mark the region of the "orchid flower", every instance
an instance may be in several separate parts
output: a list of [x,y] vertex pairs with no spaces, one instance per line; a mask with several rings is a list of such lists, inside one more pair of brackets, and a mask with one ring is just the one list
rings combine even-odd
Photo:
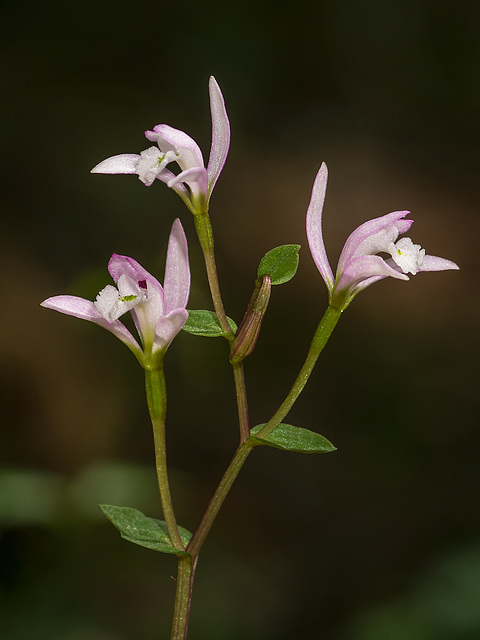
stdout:
[[[165,124],[160,124],[145,132],[145,138],[159,146],[152,146],[138,154],[124,154],[113,156],[96,165],[91,171],[92,173],[115,174],[136,174],[146,186],[151,186],[156,178],[164,182],[178,194],[194,214],[205,213],[208,209],[209,199],[227,157],[230,141],[230,126],[223,97],[219,85],[212,75],[209,81],[209,89],[212,126],[212,140],[209,161],[206,169],[200,148],[194,140],[184,132]],[[175,161],[181,170],[178,176],[171,172],[166,166]]]
[[[459,269],[458,265],[446,259],[425,254],[425,250],[408,238],[402,238],[397,241],[398,236],[407,232],[414,221],[405,219],[409,211],[396,211],[366,222],[353,231],[345,243],[338,262],[335,278],[327,257],[322,231],[322,214],[328,176],[327,166],[323,163],[316,177],[307,214],[307,236],[313,259],[323,278],[329,291],[330,305],[344,310],[357,294],[371,284],[388,276],[403,280],[409,280],[407,273],[414,275],[418,272]],[[390,255],[385,258],[378,254]]]
[[[190,276],[187,241],[181,222],[177,219],[172,225],[167,252],[164,287],[134,259],[126,256],[113,254],[109,262],[108,269],[117,287],[108,285],[100,291],[94,302],[79,297],[67,295],[53,296],[40,304],[44,307],[93,322],[109,330],[130,348],[145,369],[156,365],[163,355],[173,339],[182,328],[188,317],[187,304],[190,286]],[[141,346],[119,318],[130,310],[140,338]]]

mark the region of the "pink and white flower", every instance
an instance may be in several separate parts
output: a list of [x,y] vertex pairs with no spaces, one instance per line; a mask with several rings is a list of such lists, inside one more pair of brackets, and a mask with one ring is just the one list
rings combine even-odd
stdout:
[[[111,157],[101,162],[92,169],[91,173],[116,174],[136,174],[146,186],[151,186],[156,179],[160,179],[179,194],[193,214],[206,213],[213,189],[226,160],[230,142],[230,126],[222,93],[218,84],[212,75],[209,81],[209,89],[212,126],[212,141],[208,165],[206,168],[202,153],[196,142],[184,132],[165,124],[160,124],[145,132],[146,139],[157,144],[137,154],[122,154]],[[173,162],[177,163],[181,172],[176,175],[166,167]]]
[[[167,253],[164,287],[133,258],[116,254],[112,255],[107,268],[116,285],[108,285],[100,291],[94,302],[79,297],[67,295],[53,296],[40,304],[44,307],[93,322],[109,330],[130,348],[142,365],[147,369],[161,358],[173,339],[182,328],[188,317],[186,306],[188,300],[190,287],[190,276],[187,240],[179,219],[172,224]],[[140,338],[140,344],[119,318],[130,311]]]
[[407,272],[414,275],[418,272],[459,269],[458,265],[450,260],[425,254],[425,250],[408,238],[397,240],[399,235],[407,233],[414,221],[407,219],[408,211],[393,212],[366,222],[358,227],[347,239],[340,256],[335,277],[328,261],[322,231],[322,215],[328,176],[327,166],[323,163],[316,177],[307,214],[307,236],[312,256],[327,286],[331,305],[337,308],[344,309],[358,293],[374,282],[389,276],[397,279],[408,280]]

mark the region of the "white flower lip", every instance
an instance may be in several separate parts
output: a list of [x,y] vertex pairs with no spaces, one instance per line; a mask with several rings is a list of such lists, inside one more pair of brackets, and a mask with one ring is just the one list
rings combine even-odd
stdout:
[[414,276],[420,270],[423,264],[425,256],[425,251],[419,244],[414,244],[410,238],[405,237],[399,240],[396,244],[392,243],[390,244],[388,249],[394,262],[401,268],[404,273],[410,273]]

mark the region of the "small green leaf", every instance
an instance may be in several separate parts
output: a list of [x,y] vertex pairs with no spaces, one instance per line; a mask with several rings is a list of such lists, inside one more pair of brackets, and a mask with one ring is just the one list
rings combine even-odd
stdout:
[[[165,521],[158,520],[148,517],[136,509],[127,507],[120,507],[108,505],[99,505],[100,509],[113,525],[117,528],[124,539],[140,546],[164,553],[173,554],[187,554],[187,552],[177,549],[172,544]],[[192,536],[186,529],[179,527],[180,536],[186,547]]]
[[299,262],[299,257],[298,253],[300,249],[300,245],[294,244],[283,245],[273,249],[266,254],[262,259],[259,266],[257,277],[268,275],[270,276],[272,285],[284,284],[293,278],[297,270]]
[[319,434],[303,428],[281,423],[265,438],[258,438],[254,436],[266,425],[262,424],[258,425],[252,429],[250,438],[255,444],[262,445],[266,445],[284,450],[302,453],[328,453],[336,450],[335,446],[325,438]]
[[[223,330],[220,324],[217,316],[213,311],[203,310],[189,310],[189,316],[183,328],[183,330],[189,333],[206,337],[219,337],[227,335]],[[234,321],[227,317],[232,333],[236,333],[237,329],[237,326]]]

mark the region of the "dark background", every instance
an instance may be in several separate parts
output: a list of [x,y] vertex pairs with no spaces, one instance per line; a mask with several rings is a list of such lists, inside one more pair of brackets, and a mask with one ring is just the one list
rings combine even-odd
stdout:
[[[2,8],[1,60],[2,76],[2,271],[0,539],[0,621],[3,635],[13,640],[147,640],[168,637],[174,591],[175,560],[126,543],[96,510],[97,502],[133,506],[161,518],[152,463],[152,445],[140,367],[127,349],[98,327],[39,308],[41,300],[63,292],[92,298],[108,282],[107,263],[112,251],[133,256],[161,279],[169,228],[179,215],[189,238],[193,279],[190,308],[211,307],[191,216],[174,193],[159,183],[147,189],[134,177],[89,175],[90,168],[108,156],[147,148],[142,131],[164,121],[191,134],[209,156],[210,130],[207,83],[213,73],[223,89],[232,126],[232,150],[211,202],[221,283],[228,314],[239,321],[248,302],[260,257],[277,244],[302,243],[300,268],[294,281],[275,289],[256,352],[245,364],[253,425],[268,419],[286,394],[302,362],[328,296],[308,252],[303,224],[314,176],[323,159],[330,169],[324,227],[327,247],[333,265],[348,234],[363,221],[399,209],[410,209],[416,222],[410,235],[431,253],[457,261],[462,271],[419,275],[407,283],[387,279],[367,290],[349,307],[288,421],[318,431],[333,441],[339,451],[321,458],[260,449],[248,460],[200,556],[191,620],[191,640],[477,640],[480,636],[480,518],[478,508],[480,436],[478,421],[478,275],[480,107],[480,4],[434,0],[163,3],[92,2],[19,2]],[[180,334],[166,356],[169,403],[168,444],[174,500],[180,524],[193,530],[236,445],[235,407],[225,343]]]

